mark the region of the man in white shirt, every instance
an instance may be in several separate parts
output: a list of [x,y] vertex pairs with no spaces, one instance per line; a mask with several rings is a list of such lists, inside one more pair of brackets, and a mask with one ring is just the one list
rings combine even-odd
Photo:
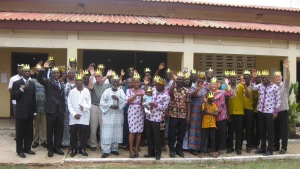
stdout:
[[[21,79],[22,77],[22,70],[23,64],[18,64],[17,67],[17,72],[19,73],[11,77],[9,82],[8,89],[11,94],[12,92],[12,87],[14,82]],[[16,109],[16,100],[12,100],[12,106],[14,115],[15,117]]]
[[89,156],[88,155],[85,151],[85,149],[89,135],[90,110],[91,106],[91,96],[89,90],[83,86],[83,82],[82,75],[77,74],[79,75],[76,75],[76,88],[72,89],[69,94],[68,101],[68,108],[70,113],[69,117],[69,121],[71,137],[70,141],[72,150],[70,156],[73,157],[77,154],[77,146],[78,148],[77,141],[77,137],[79,133],[80,144],[79,149],[79,153],[85,156]]

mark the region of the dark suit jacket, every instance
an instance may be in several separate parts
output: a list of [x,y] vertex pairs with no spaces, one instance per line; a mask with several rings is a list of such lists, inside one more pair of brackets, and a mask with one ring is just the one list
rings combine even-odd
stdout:
[[37,79],[39,83],[43,85],[45,88],[46,99],[45,110],[46,113],[55,113],[57,105],[59,107],[60,113],[65,113],[65,98],[64,89],[64,85],[60,83],[61,87],[61,89],[59,90],[53,78],[51,76],[51,79],[44,78],[44,72],[42,69],[39,74]]
[[15,113],[16,118],[21,119],[28,119],[28,117],[32,118],[34,117],[34,113],[36,113],[36,98],[35,85],[33,82],[29,81],[29,84],[23,93],[20,88],[22,86],[20,85],[25,85],[23,78],[19,80],[18,80],[13,83],[12,92],[12,99],[15,99],[17,103],[16,108],[16,115]]
[[[45,68],[44,74],[43,72],[44,78],[53,79],[52,78],[52,74],[51,69],[47,68],[46,70]],[[47,76],[49,71],[50,71],[49,76],[49,78]]]

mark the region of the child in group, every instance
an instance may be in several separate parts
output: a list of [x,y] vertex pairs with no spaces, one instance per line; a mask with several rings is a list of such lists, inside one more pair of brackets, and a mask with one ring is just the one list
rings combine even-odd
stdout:
[[202,124],[201,143],[200,150],[199,158],[203,158],[204,156],[204,151],[205,145],[207,138],[210,142],[210,146],[212,150],[211,156],[217,158],[219,153],[215,152],[215,142],[216,122],[216,116],[218,116],[218,108],[216,104],[214,102],[214,93],[210,92],[209,92],[204,100],[204,102],[202,105],[202,113],[203,117]]
[[151,114],[151,106],[148,104],[151,102],[153,102],[152,91],[151,87],[148,87],[148,88],[145,95],[143,97],[143,102],[144,110],[146,114]]

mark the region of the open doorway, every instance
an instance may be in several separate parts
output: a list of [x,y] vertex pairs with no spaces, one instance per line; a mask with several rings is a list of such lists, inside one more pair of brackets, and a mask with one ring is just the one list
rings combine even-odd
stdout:
[[111,69],[115,71],[119,76],[122,68],[126,72],[129,67],[133,67],[140,73],[143,78],[144,75],[143,71],[146,67],[150,68],[151,72],[154,74],[156,70],[157,70],[160,63],[164,62],[166,67],[165,68],[167,67],[167,53],[161,52],[145,52],[123,51],[112,51],[92,50],[84,50],[83,53],[83,68],[86,69],[90,63],[100,64],[104,64],[105,66],[105,70]]
[[[30,53],[16,52],[12,52],[11,56],[11,64],[12,62],[11,69],[12,67],[11,74],[13,76],[17,74],[17,65],[20,64],[28,64],[31,66],[29,67],[34,67],[38,62],[38,61],[42,60],[44,62],[46,61],[48,57],[48,53]],[[12,107],[9,109],[11,110],[10,114],[11,118],[13,116]]]

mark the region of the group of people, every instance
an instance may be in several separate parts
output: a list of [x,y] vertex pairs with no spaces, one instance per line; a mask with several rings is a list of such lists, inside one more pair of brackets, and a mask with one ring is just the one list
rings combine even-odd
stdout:
[[[18,65],[18,74],[12,77],[8,88],[12,95],[14,112],[16,120],[16,151],[19,157],[26,158],[25,153],[35,155],[31,148],[41,145],[48,150],[48,157],[52,157],[54,153],[64,155],[62,148],[70,147],[70,156],[73,157],[78,153],[84,156],[88,156],[86,149],[96,151],[99,143],[102,153],[102,158],[107,158],[110,154],[119,155],[118,148],[120,144],[128,148],[130,158],[138,158],[141,144],[146,142],[148,149],[145,158],[153,157],[158,161],[161,157],[162,151],[166,151],[166,139],[169,149],[169,155],[172,159],[177,155],[184,157],[184,149],[201,158],[207,154],[213,157],[218,157],[221,150],[227,150],[226,153],[236,152],[238,156],[242,154],[243,139],[247,140],[246,149],[246,154],[255,149],[255,153],[266,155],[272,155],[274,150],[284,155],[287,151],[288,129],[287,119],[289,106],[288,101],[289,83],[290,76],[288,59],[283,63],[286,71],[286,79],[282,81],[282,75],[279,70],[270,75],[268,70],[245,70],[239,77],[235,71],[224,71],[223,80],[218,80],[214,75],[214,71],[210,69],[204,72],[193,69],[189,71],[186,67],[183,71],[173,72],[162,63],[153,75],[149,68],[144,69],[144,77],[132,67],[126,73],[122,70],[119,76],[115,71],[109,70],[105,73],[105,66],[92,64],[85,71],[76,71],[77,63],[75,57],[69,60],[70,66],[67,71],[61,70],[55,66],[54,57],[49,57],[45,63],[39,62],[36,67],[32,68],[28,65]],[[274,83],[269,82],[271,76],[274,76]],[[235,134],[235,145],[233,142]]]

